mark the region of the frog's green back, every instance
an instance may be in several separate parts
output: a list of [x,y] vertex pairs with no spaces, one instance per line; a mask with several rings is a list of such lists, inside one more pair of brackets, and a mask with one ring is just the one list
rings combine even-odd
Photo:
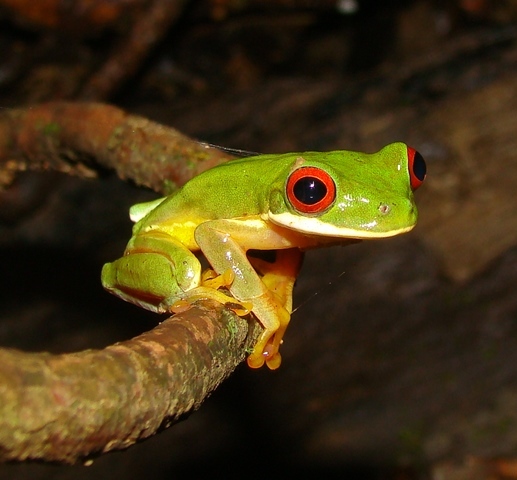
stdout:
[[204,172],[190,180],[181,188],[169,196],[155,209],[146,217],[145,222],[160,223],[172,217],[185,218],[189,217],[204,220],[220,218],[233,218],[261,214],[263,208],[267,208],[268,193],[273,183],[277,183],[279,188],[283,188],[283,179],[278,179],[284,171],[289,170],[291,154],[285,155],[264,155],[229,161]]

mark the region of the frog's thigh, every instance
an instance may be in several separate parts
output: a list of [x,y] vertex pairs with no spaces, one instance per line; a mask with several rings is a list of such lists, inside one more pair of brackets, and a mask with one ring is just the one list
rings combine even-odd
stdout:
[[130,302],[152,311],[161,312],[167,311],[170,306],[187,291],[198,286],[200,281],[201,266],[195,255],[174,238],[159,232],[151,232],[138,235],[131,239],[122,258],[104,266],[102,274],[103,286],[109,291]]
[[164,257],[169,263],[172,269],[172,273],[176,283],[182,291],[187,291],[199,285],[201,276],[201,264],[195,255],[180,241],[169,235],[159,231],[153,230],[135,236],[129,241],[124,255],[133,255],[139,253],[148,253],[158,255]]
[[[297,248],[276,251],[276,260],[272,263],[257,259],[251,259],[251,263],[262,275],[262,281],[272,293],[290,314],[292,311],[292,294],[295,281],[301,267],[303,257],[303,253]],[[290,316],[287,320],[281,321],[278,328],[274,334],[268,338],[262,349],[262,354],[259,358],[256,351],[248,359],[248,363],[251,367],[261,363],[265,357],[269,369],[277,369],[281,362],[281,357],[278,351],[290,320]],[[279,319],[285,319],[281,315]]]
[[292,312],[292,294],[295,282],[301,267],[304,253],[297,248],[289,248],[291,249],[279,250],[276,251],[276,258],[274,262],[270,262],[257,258],[250,258],[250,261],[253,266],[262,276],[262,281],[275,295],[286,309],[287,311]]

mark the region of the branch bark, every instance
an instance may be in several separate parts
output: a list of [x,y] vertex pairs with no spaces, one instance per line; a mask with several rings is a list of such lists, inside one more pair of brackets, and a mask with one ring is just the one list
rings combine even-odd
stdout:
[[[167,320],[152,330],[133,339],[103,349],[58,355],[46,353],[27,353],[6,349],[0,350],[0,461],[35,459],[72,463],[89,455],[126,447],[168,425],[186,413],[199,407],[203,401],[236,367],[256,340],[260,328],[256,322],[248,323],[220,305],[209,301],[197,303],[188,311]],[[206,148],[176,131],[106,105],[54,103],[23,110],[11,110],[0,115],[0,179],[5,186],[15,172],[27,168],[50,168],[82,175],[95,175],[94,164],[115,169],[122,178],[129,178],[162,192],[170,188],[170,182],[179,185],[198,172],[230,157],[216,149]]]
[[217,149],[202,145],[172,128],[161,125],[139,116],[131,115],[118,108],[104,104],[84,103],[52,102],[25,109],[7,110],[0,112],[0,186],[8,185],[17,171],[28,169],[51,169],[84,176],[96,176],[95,166],[114,169],[122,179],[130,179],[140,185],[147,186],[160,193],[168,193],[202,171],[233,157]]
[[167,426],[184,414],[198,408],[206,397],[231,373],[244,357],[246,349],[254,343],[256,327],[237,317],[216,302],[200,302],[188,311],[170,318],[152,330],[131,340],[113,345],[101,350],[89,350],[70,354],[54,355],[47,353],[30,354],[14,350],[0,349],[0,460],[13,460],[39,459],[72,463],[91,454],[125,448]]

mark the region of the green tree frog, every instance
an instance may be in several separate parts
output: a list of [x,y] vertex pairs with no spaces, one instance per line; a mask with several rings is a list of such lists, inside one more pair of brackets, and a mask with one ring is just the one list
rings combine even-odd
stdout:
[[[266,363],[271,370],[279,367],[281,360],[279,350],[292,310],[292,292],[304,250],[332,244],[394,236],[412,230],[418,217],[412,192],[424,181],[426,170],[425,162],[419,153],[402,143],[393,143],[372,154],[347,151],[290,153],[261,155],[230,161],[201,173],[171,195],[154,201],[133,206],[129,215],[136,224],[123,256],[102,268],[102,282],[105,289],[123,299],[153,312],[175,312],[196,300],[211,298],[228,305],[242,315],[253,311],[264,329],[247,361],[249,366],[257,368]],[[251,255],[253,251],[274,250],[274,262]],[[213,269],[204,272],[196,255],[201,251]],[[235,299],[226,295],[219,287],[227,287]]]

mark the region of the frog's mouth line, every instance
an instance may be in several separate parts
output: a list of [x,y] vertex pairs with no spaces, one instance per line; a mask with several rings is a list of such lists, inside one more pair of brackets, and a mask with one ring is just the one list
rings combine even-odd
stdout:
[[322,221],[315,217],[309,217],[297,216],[287,212],[276,214],[269,212],[268,217],[270,221],[276,224],[304,234],[340,238],[368,239],[392,237],[409,231],[414,228],[415,223],[403,226],[403,227],[385,231],[374,230],[377,225],[377,222],[370,222],[359,229],[355,228],[339,227]]

